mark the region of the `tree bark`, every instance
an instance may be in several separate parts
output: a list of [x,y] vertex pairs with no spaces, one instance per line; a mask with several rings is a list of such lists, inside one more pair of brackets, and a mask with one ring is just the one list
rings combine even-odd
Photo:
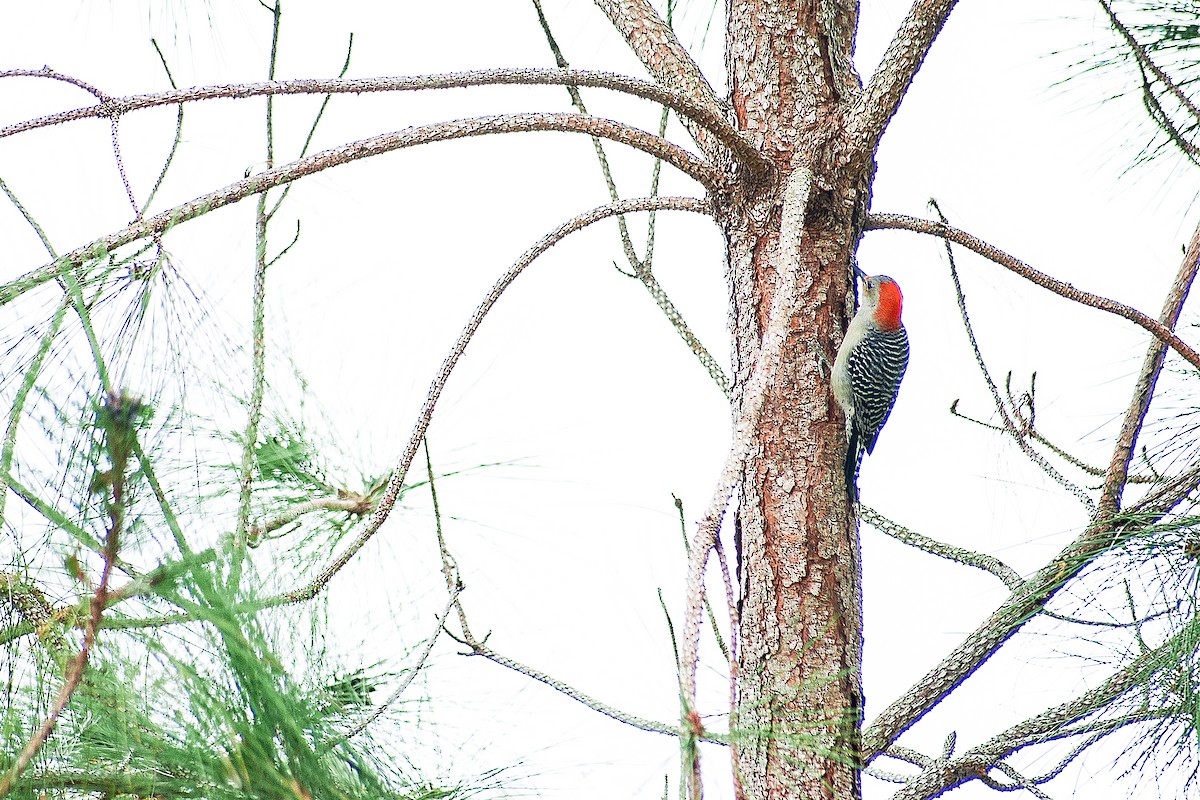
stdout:
[[800,247],[798,299],[777,377],[768,391],[756,442],[746,463],[736,518],[741,592],[739,682],[734,734],[740,785],[751,799],[860,797],[857,753],[863,701],[860,674],[862,639],[860,554],[856,523],[851,514],[841,468],[845,453],[844,420],[829,390],[829,370],[852,307],[849,262],[869,204],[870,158],[854,157],[843,122],[863,90],[851,63],[859,7],[853,0],[752,0],[729,4],[727,56],[731,106],[737,125],[777,167],[776,181],[767,186],[743,176],[729,196],[718,199],[718,214],[726,233],[734,347],[735,409],[741,407],[741,390],[757,357],[763,326],[781,274],[778,247],[782,188],[793,171],[804,166],[815,176]]

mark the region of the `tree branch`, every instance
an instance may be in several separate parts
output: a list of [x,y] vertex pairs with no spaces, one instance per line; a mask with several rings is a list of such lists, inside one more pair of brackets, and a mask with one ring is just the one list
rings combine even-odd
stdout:
[[[956,758],[935,762],[894,796],[894,800],[914,800],[937,797],[949,789],[978,777],[1010,755],[1025,747],[1055,738],[1069,725],[1107,706],[1126,693],[1144,683],[1145,677],[1163,664],[1174,660],[1183,647],[1195,647],[1200,618],[1193,618],[1182,631],[1157,648],[1144,653],[1095,688],[1016,725]],[[1139,718],[1129,718],[1112,729],[1143,720]]]
[[885,53],[878,67],[852,108],[846,121],[845,132],[858,159],[868,159],[873,156],[884,130],[896,112],[913,78],[926,57],[933,42],[956,4],[957,0],[915,0]]
[[1200,355],[1165,325],[1132,308],[1109,299],[1080,290],[1069,284],[1053,278],[970,234],[946,224],[904,215],[888,214],[870,214],[863,230],[900,229],[936,236],[960,244],[1024,278],[1065,298],[1124,318],[1143,328],[1168,345],[1196,368],[1200,370]]
[[[303,79],[206,86],[174,91],[112,98],[106,96],[97,104],[24,121],[0,128],[0,138],[40,128],[83,119],[117,117],[133,111],[160,106],[216,99],[241,99],[269,95],[304,94],[354,94],[460,88],[491,85],[559,85],[600,88],[632,95],[669,107],[733,153],[738,160],[753,172],[769,171],[772,165],[725,119],[718,105],[710,105],[682,90],[662,86],[613,73],[564,69],[517,69],[484,70],[436,75],[345,79]],[[27,70],[0,71],[0,78],[41,74]]]
[[349,143],[243,179],[221,189],[132,224],[63,255],[55,261],[0,286],[0,305],[6,304],[27,291],[91,260],[102,258],[114,250],[131,242],[163,232],[177,225],[264,191],[335,166],[404,148],[440,141],[490,134],[541,131],[568,131],[597,135],[627,144],[673,164],[711,190],[716,189],[722,178],[714,168],[674,145],[645,132],[612,121],[572,114],[521,114],[481,117],[410,128]]
[[1001,580],[1011,592],[1017,592],[1025,582],[1016,571],[993,556],[975,552],[952,546],[925,536],[902,526],[885,517],[874,509],[863,505],[858,505],[859,515],[863,521],[887,535],[903,543],[944,559],[976,568],[990,573]]

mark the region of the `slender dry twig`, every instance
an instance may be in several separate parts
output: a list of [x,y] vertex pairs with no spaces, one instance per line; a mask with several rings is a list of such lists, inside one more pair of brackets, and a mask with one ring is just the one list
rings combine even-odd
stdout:
[[868,218],[863,230],[899,229],[922,233],[948,239],[969,249],[1024,278],[1065,298],[1124,318],[1143,328],[1164,342],[1194,366],[1200,369],[1200,355],[1165,325],[1130,307],[1104,297],[1080,290],[1069,284],[1053,278],[974,236],[951,226],[934,221],[898,214],[873,213]]
[[[967,310],[965,295],[962,288],[950,239],[943,239],[960,315],[977,364],[993,398],[994,407],[1001,416],[1004,431],[1011,436],[1025,455],[1049,477],[1080,500],[1090,514],[1095,511],[1095,502],[1083,488],[1072,482],[1031,446],[1022,429],[1016,425],[983,357]],[[930,204],[943,224],[949,224],[936,201],[931,199]]]
[[[764,174],[772,169],[770,164],[723,116],[718,106],[709,106],[683,91],[607,72],[552,69],[492,69],[439,75],[340,79],[305,79],[196,87],[177,91],[109,98],[105,96],[97,104],[0,127],[0,138],[45,127],[88,118],[108,118],[147,108],[216,99],[239,99],[269,95],[300,94],[353,94],[459,88],[492,85],[570,85],[608,89],[646,99],[669,107],[731,152],[739,162],[753,173]],[[28,72],[19,70],[0,71],[0,79]]]
[[[651,270],[654,236],[655,212],[650,212],[645,259],[638,258],[624,215],[616,217],[620,237],[626,258],[633,271],[633,276],[641,281],[666,317],[727,397],[730,391],[729,380],[720,366],[692,331]],[[611,202],[618,202],[620,198],[602,139],[592,136],[592,142]],[[554,37],[539,0],[532,0],[540,24],[559,69],[569,69],[569,64]],[[578,86],[567,84],[567,89],[573,105],[580,114],[588,113]],[[658,180],[662,161],[655,159],[650,196],[657,196]],[[665,105],[657,136],[664,138],[669,109]]]
[[345,739],[350,739],[359,734],[380,717],[407,689],[426,663],[435,643],[444,629],[445,623],[450,613],[457,605],[462,585],[453,586],[448,602],[438,617],[433,632],[427,638],[415,664],[408,669],[406,676],[393,693],[345,735]]
[[95,96],[98,100],[105,101],[112,99],[105,92],[81,79],[55,71],[47,66],[37,70],[23,69],[15,69],[0,71],[0,78],[19,77],[45,78],[71,84]]
[[[270,219],[267,209],[268,196],[265,190],[256,196],[255,221],[255,254],[251,300],[251,382],[246,424],[243,432],[237,521],[233,539],[232,565],[230,571],[230,584],[235,585],[240,578],[241,570],[250,522],[256,451],[266,384],[266,308],[267,236]],[[274,114],[274,96],[268,96],[265,111],[265,134],[266,166],[268,170],[275,167]],[[276,2],[272,9],[272,38],[267,77],[273,80],[275,76],[282,11],[281,3]]]
[[[449,550],[444,536],[431,456],[426,442],[426,466],[434,513],[438,545],[442,563],[442,570],[451,599],[442,618],[443,625],[451,607],[457,610],[462,636],[457,636],[447,630],[446,635],[469,649],[464,655],[480,656],[519,673],[547,686],[608,717],[642,730],[679,737],[680,731],[665,724],[627,714],[594,699],[565,683],[537,670],[501,655],[486,645],[487,636],[481,641],[472,633],[460,595],[462,588],[456,563]],[[711,737],[708,741],[720,741]]]
[[601,207],[577,216],[540,240],[500,277],[470,318],[431,384],[409,440],[393,472],[370,521],[357,538],[306,587],[286,596],[291,603],[311,598],[346,564],[377,531],[386,519],[402,488],[405,478],[430,422],[437,401],[456,364],[485,317],[511,283],[540,255],[566,236],[598,221],[620,214],[653,209],[690,211],[696,213],[711,213],[708,204],[696,198],[676,197],[636,199]]
[[742,404],[735,422],[731,446],[708,507],[697,528],[689,556],[683,644],[680,671],[682,676],[681,699],[685,719],[696,708],[696,671],[698,667],[699,632],[704,596],[704,574],[709,553],[715,545],[724,512],[738,483],[743,465],[753,443],[766,394],[774,378],[788,331],[789,321],[798,291],[797,281],[799,250],[803,229],[805,212],[812,183],[812,174],[805,167],[792,172],[785,191],[777,260],[778,283],[771,303],[756,362],[744,389]]
[[854,151],[854,158],[862,160],[873,156],[884,130],[896,112],[914,76],[920,68],[940,30],[958,0],[915,0],[906,17],[897,30],[874,74],[850,111],[845,126],[846,135]]

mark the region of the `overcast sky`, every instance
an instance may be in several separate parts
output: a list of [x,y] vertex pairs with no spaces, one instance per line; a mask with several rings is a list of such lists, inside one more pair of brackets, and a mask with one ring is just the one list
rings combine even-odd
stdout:
[[[493,631],[491,646],[630,713],[668,722],[677,717],[672,651],[656,589],[679,620],[684,562],[672,494],[683,499],[690,529],[709,497],[729,436],[725,400],[638,284],[612,269],[623,257],[612,222],[574,235],[533,265],[497,305],[446,390],[429,435],[441,471],[506,462],[444,481],[439,495],[476,633]],[[563,133],[459,141],[403,151],[321,173],[298,184],[271,230],[272,252],[286,245],[301,219],[300,241],[269,274],[269,325],[277,407],[300,413],[299,371],[307,387],[304,410],[351,467],[382,473],[397,459],[430,380],[463,323],[496,277],[545,232],[608,199],[588,139]],[[1117,84],[1087,78],[1058,85],[1095,42],[1111,41],[1093,3],[1012,0],[1006,3],[962,3],[952,16],[882,143],[872,209],[925,216],[932,196],[953,222],[1053,275],[1156,316],[1193,224],[1194,175],[1173,161],[1130,169],[1147,130],[1135,98],[1101,104]],[[863,268],[900,282],[913,355],[897,406],[860,478],[864,503],[929,536],[996,555],[1025,575],[1079,532],[1086,513],[997,436],[947,413],[955,398],[964,414],[994,416],[963,333],[940,244],[907,232],[868,233],[858,253]],[[547,689],[442,643],[423,689],[435,698],[405,748],[434,774],[462,775],[508,765],[517,784],[553,798],[651,798],[676,785],[677,752],[671,739],[627,729]],[[179,86],[263,80],[270,47],[270,14],[249,0],[202,3],[9,3],[0,14],[0,69],[53,67],[118,96],[169,88],[149,38],[157,38]],[[1053,440],[1092,463],[1104,460],[1147,342],[1143,332],[1111,316],[1071,305],[965,253],[958,261],[984,354],[999,376],[1012,369],[1018,387],[1038,372],[1039,421]],[[353,31],[352,77],[554,64],[527,0],[402,3],[289,1],[284,6],[278,78],[336,76]],[[864,528],[867,718],[926,672],[1006,595],[997,581],[905,548]],[[414,495],[328,593],[336,637],[398,670],[445,602],[427,497]],[[123,226],[132,215],[111,156],[108,123],[89,121],[0,140],[0,175],[35,215],[60,253]],[[934,755],[951,729],[963,749],[1094,683],[1104,673],[1060,654],[1070,643],[1030,635],[1031,649],[1008,648],[903,741]],[[566,91],[544,86],[334,98],[314,141],[317,149],[410,125],[508,110],[568,110]],[[183,145],[153,210],[165,209],[263,168],[263,100],[210,102],[187,108]],[[173,230],[166,245],[226,333],[247,343],[254,233],[252,200]],[[728,341],[722,243],[712,222],[694,215],[661,214],[655,272],[704,344],[727,365]],[[605,18],[586,1],[545,0],[546,13],[572,66],[644,75]],[[175,110],[165,107],[122,119],[121,139],[132,190],[143,203],[174,136]],[[47,81],[0,81],[0,124],[90,103],[84,91]],[[18,214],[0,206],[0,281],[45,263],[45,252]],[[857,64],[868,76],[908,3],[863,0]],[[703,40],[707,10],[693,2],[677,28],[723,95],[722,10]],[[1053,797],[1125,797],[1104,757],[1086,757],[1051,787]],[[277,162],[294,158],[320,98],[282,98],[276,105]],[[660,110],[597,90],[584,95],[591,111],[654,130]],[[623,196],[647,193],[650,158],[609,145]],[[723,691],[714,659],[701,667],[713,728],[723,727]],[[701,196],[702,188],[665,167],[662,193]],[[728,771],[722,750],[705,753],[718,797]],[[236,386],[245,364],[214,364]],[[887,797],[887,786],[868,780],[867,797]],[[976,784],[955,796],[991,795]],[[689,144],[676,120],[668,135]]]

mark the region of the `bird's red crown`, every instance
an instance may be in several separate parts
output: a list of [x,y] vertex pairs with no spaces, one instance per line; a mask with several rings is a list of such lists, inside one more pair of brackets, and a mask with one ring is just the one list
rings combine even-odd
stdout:
[[876,323],[882,330],[895,330],[901,327],[901,318],[903,298],[901,291],[897,283],[889,277],[883,276],[877,276],[878,286],[878,302],[874,317]]

